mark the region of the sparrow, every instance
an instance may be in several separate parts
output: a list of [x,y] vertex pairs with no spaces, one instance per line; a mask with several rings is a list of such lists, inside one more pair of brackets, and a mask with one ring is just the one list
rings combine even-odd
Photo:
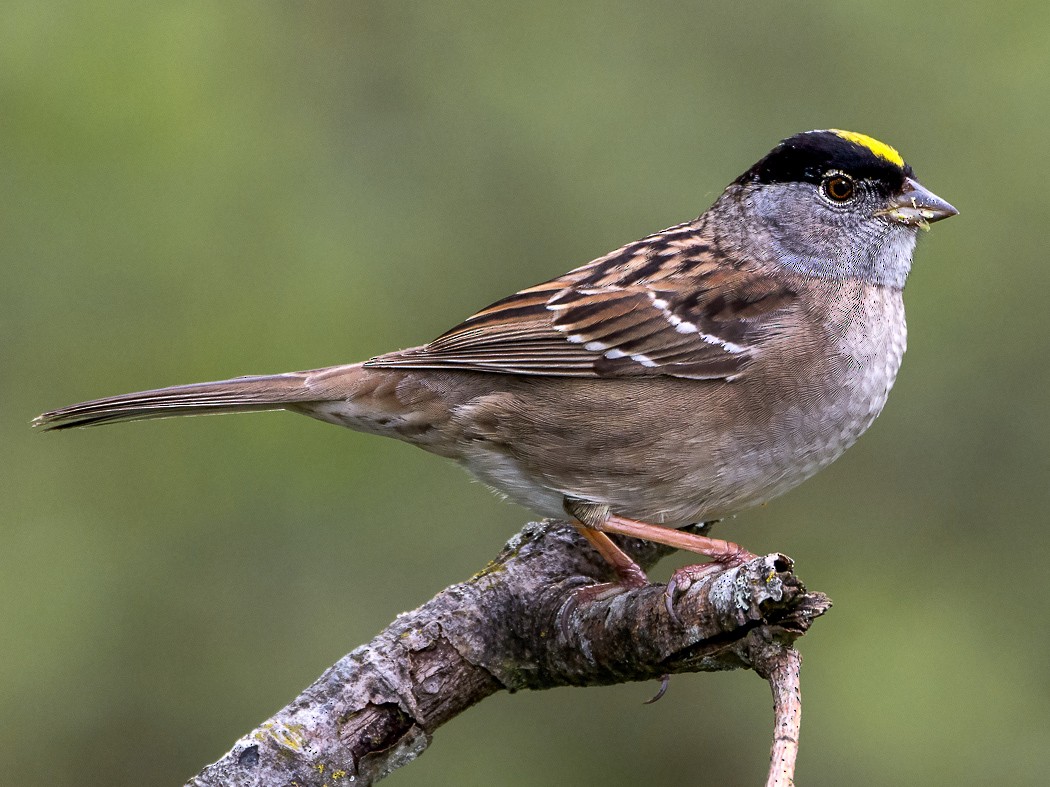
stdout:
[[902,296],[919,232],[958,211],[921,185],[896,149],[864,134],[833,129],[804,132],[786,139],[729,185],[700,217],[647,236],[549,281],[521,290],[483,309],[427,344],[374,357],[364,363],[163,388],[92,400],[43,413],[33,423],[49,430],[172,416],[283,409],[370,434],[392,437],[455,461],[496,491],[546,517],[569,517],[612,568],[621,588],[647,584],[645,573],[608,535],[636,537],[709,556],[715,566],[734,566],[754,556],[736,544],[678,528],[723,519],[793,488],[839,457],[869,427],[883,408],[905,352],[906,328]]

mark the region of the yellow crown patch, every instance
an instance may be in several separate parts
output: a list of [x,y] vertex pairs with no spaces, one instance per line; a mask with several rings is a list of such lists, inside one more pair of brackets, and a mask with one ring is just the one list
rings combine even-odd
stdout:
[[828,129],[837,136],[869,149],[876,156],[903,168],[905,163],[900,153],[894,148],[882,142],[864,134],[836,129]]

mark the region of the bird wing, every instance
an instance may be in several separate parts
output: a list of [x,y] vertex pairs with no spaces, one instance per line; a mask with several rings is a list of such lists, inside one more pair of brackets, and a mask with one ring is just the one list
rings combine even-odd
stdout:
[[740,375],[761,340],[795,302],[798,294],[759,265],[731,262],[713,242],[703,240],[692,225],[680,225],[627,246],[560,277],[518,292],[484,309],[425,346],[374,357],[364,366],[377,368],[461,369],[507,374],[582,377],[661,375],[692,379],[719,379]]

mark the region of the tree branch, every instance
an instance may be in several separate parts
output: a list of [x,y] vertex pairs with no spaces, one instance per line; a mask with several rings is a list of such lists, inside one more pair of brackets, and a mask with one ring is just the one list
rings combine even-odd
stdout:
[[[610,578],[607,566],[567,523],[547,522],[527,525],[488,566],[466,582],[448,587],[416,610],[399,615],[383,632],[336,663],[289,705],[238,741],[222,759],[204,769],[188,785],[308,785],[371,784],[423,753],[437,727],[498,690],[541,689],[652,680],[673,673],[752,668],[773,686],[776,721],[769,785],[791,785],[797,748],[799,715],[798,655],[790,646],[831,603],[824,594],[806,592],[785,555],[771,554],[696,582],[676,594],[673,619],[666,607],[664,586],[653,585],[574,605],[573,590]],[[646,569],[671,551],[658,545],[627,539],[623,547]]]

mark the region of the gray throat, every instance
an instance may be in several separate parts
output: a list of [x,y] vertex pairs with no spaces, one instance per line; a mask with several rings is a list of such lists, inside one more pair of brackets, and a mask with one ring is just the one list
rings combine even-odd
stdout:
[[857,279],[879,286],[903,290],[910,269],[915,240],[914,236],[895,239],[865,254],[853,253],[838,257],[801,253],[774,240],[773,247],[777,262],[787,268],[801,274],[826,279]]

